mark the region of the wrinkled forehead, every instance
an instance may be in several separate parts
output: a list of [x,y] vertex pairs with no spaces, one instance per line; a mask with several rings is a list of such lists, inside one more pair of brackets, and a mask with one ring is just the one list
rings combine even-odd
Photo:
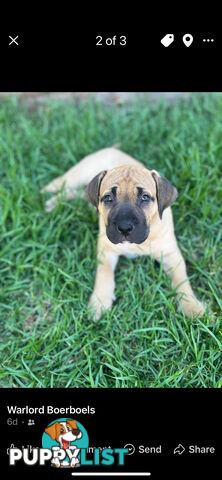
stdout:
[[138,193],[138,189],[143,189],[147,193],[155,197],[156,189],[155,182],[150,171],[142,167],[128,166],[124,166],[115,168],[107,172],[101,184],[100,193],[101,196],[109,192],[114,188],[118,199],[130,194],[131,198],[137,197]]

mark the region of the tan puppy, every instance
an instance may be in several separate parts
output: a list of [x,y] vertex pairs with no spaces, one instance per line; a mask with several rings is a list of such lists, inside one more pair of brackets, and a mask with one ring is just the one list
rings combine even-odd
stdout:
[[97,254],[99,262],[97,269],[94,289],[89,302],[89,307],[92,307],[94,319],[99,319],[104,309],[110,310],[115,297],[114,292],[115,285],[114,276],[114,271],[120,255],[132,256],[143,255],[149,255],[160,262],[162,258],[164,271],[171,277],[172,287],[177,290],[179,303],[187,316],[197,315],[202,316],[205,310],[202,304],[196,299],[187,276],[185,263],[175,238],[172,214],[170,206],[177,198],[177,191],[168,180],[163,177],[155,170],[149,171],[138,161],[115,148],[111,147],[99,151],[86,157],[62,176],[57,178],[45,187],[41,191],[57,192],[63,188],[63,193],[55,196],[46,202],[46,210],[50,211],[54,209],[57,203],[58,196],[63,195],[69,200],[75,197],[79,186],[87,185],[86,193],[89,200],[97,209],[99,213],[99,232]]

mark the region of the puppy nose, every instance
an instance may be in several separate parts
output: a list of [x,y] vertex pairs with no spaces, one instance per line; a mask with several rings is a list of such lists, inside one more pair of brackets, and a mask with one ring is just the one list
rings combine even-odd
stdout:
[[120,222],[122,223],[117,225],[117,230],[121,233],[126,234],[124,235],[131,233],[133,231],[134,227],[133,225],[127,222]]

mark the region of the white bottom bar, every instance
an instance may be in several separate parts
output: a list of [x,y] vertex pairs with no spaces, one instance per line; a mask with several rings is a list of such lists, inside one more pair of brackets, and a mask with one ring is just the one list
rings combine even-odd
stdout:
[[75,476],[149,476],[152,474],[149,472],[88,472],[74,473],[73,471],[72,475]]

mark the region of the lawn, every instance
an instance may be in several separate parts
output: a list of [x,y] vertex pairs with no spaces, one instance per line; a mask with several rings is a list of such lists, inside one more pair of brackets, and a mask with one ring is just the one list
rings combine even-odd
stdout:
[[[222,150],[222,96],[217,94],[193,95],[189,101],[182,100],[173,105],[163,101],[156,104],[148,104],[138,101],[131,105],[104,106],[101,102],[72,104],[54,100],[33,111],[18,103],[15,98],[0,101],[0,316],[1,344],[0,387],[7,387],[216,387],[221,386],[220,371],[221,271],[222,267],[221,238],[222,189],[221,184]],[[116,270],[116,300],[112,311],[105,314],[96,324],[88,320],[87,303],[93,288],[96,263],[97,213],[81,196],[70,203],[62,201],[52,213],[45,212],[44,205],[47,195],[41,196],[39,192],[44,185],[68,169],[86,155],[120,141],[122,150],[137,158],[149,168],[158,170],[178,188],[179,196],[173,207],[176,236],[187,263],[188,273],[196,295],[208,305],[208,312],[200,319],[188,319],[177,311],[175,295],[170,288],[170,282],[159,266],[149,258],[121,259]]]

